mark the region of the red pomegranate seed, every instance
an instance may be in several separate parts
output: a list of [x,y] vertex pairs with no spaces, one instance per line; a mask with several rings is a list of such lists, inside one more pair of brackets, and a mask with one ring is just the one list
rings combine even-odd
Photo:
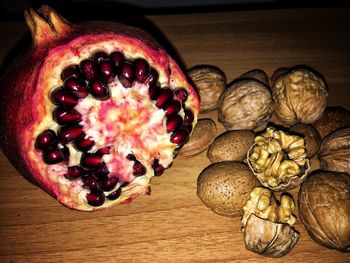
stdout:
[[67,109],[60,107],[56,107],[53,111],[52,116],[53,114],[53,120],[59,124],[62,125],[70,125],[79,123],[82,119],[80,118],[82,117],[80,113],[77,110],[73,109]]
[[66,175],[65,173],[65,177],[68,179],[73,180],[85,175],[89,172],[87,171],[80,166],[78,165],[75,166],[72,166],[68,167],[68,171]]
[[96,63],[98,63],[102,60],[104,60],[108,58],[108,56],[105,52],[101,51],[98,51],[94,53],[91,57]]
[[96,154],[100,155],[109,154],[110,152],[111,146],[107,146],[102,148],[100,148],[97,152],[96,150]]
[[99,178],[102,179],[108,178],[107,177],[109,173],[109,171],[105,163],[104,162],[100,164],[93,170],[94,175]]
[[90,59],[87,59],[80,62],[80,67],[81,71],[86,79],[90,81],[91,80],[95,80],[98,76],[98,70],[97,65],[94,61]]
[[69,91],[60,87],[61,88],[56,88],[56,89],[52,91],[50,96],[53,103],[54,104],[58,106],[71,107],[77,106],[78,100],[77,96],[72,93]]
[[131,63],[127,62],[125,62],[120,66],[119,77],[118,75],[119,80],[125,88],[127,88],[131,87],[135,77],[134,74],[134,70]]
[[172,133],[170,140],[172,143],[179,144],[185,144],[189,137],[189,134],[187,130],[183,128],[180,129]]
[[188,97],[188,93],[185,89],[181,88],[175,90],[175,95],[180,101],[184,102],[186,101]]
[[42,155],[43,159],[46,164],[56,164],[61,162],[65,160],[65,155],[62,149],[56,148],[49,148],[45,150],[44,150]]
[[84,133],[80,138],[74,141],[74,144],[77,149],[83,152],[85,152],[89,150],[94,146],[95,142],[89,138],[85,138]]
[[114,177],[106,177],[108,178],[98,180],[98,185],[100,189],[107,192],[113,190],[119,181],[117,177],[113,176]]
[[174,131],[178,129],[182,126],[183,122],[183,120],[181,116],[177,115],[171,115],[173,116],[169,116],[166,123],[167,132],[169,133]]
[[159,76],[157,71],[153,68],[152,68],[148,71],[150,72],[146,75],[142,81],[142,83],[147,84],[150,86],[155,85],[157,81]]
[[167,116],[171,116],[169,115],[177,114],[181,109],[181,103],[177,100],[172,100],[162,107],[164,109],[166,117]]
[[101,76],[106,83],[110,83],[114,80],[115,74],[115,70],[113,65],[111,61],[109,60],[101,60],[98,65],[99,69],[99,72]]
[[110,57],[111,61],[113,62],[115,67],[119,67],[124,61],[124,55],[117,51],[112,53],[111,52]]
[[115,200],[119,198],[122,192],[122,188],[120,186],[118,189],[107,196],[107,199],[113,201],[111,200]]
[[105,195],[100,191],[99,191],[87,193],[86,197],[88,204],[92,206],[102,206],[105,201]]
[[61,74],[61,78],[64,82],[67,78],[72,77],[80,77],[80,70],[78,65],[74,64],[71,65],[64,68]]
[[138,161],[135,161],[135,162],[133,166],[133,175],[136,176],[141,176],[145,174],[146,173],[146,169],[145,166]]
[[148,92],[149,94],[150,99],[152,100],[156,100],[158,97],[160,93],[160,89],[161,90],[159,86],[155,85],[151,85],[149,88]]
[[192,111],[188,109],[185,109],[184,112],[184,124],[189,125],[187,124],[192,124],[192,123],[194,120],[194,115]]
[[173,99],[174,95],[173,91],[172,90],[168,88],[163,88],[165,89],[160,89],[159,95],[156,101],[156,105],[159,109],[160,108],[165,105]]
[[164,172],[165,169],[163,165],[160,164],[158,159],[154,159],[153,164],[152,162],[152,167],[154,171],[154,176],[161,176]]
[[81,158],[81,160],[80,162],[83,167],[88,168],[95,168],[99,166],[101,164],[102,160],[100,156],[95,154],[85,153],[84,153]]
[[109,99],[110,95],[109,92],[109,88],[107,84],[100,80],[95,80],[91,82],[90,87],[90,93],[97,99],[103,101]]
[[96,190],[98,189],[98,185],[97,180],[95,177],[91,175],[86,175],[88,176],[83,176],[82,179],[83,183],[83,187],[91,190]]
[[72,91],[70,92],[74,94],[79,98],[83,98],[87,96],[88,94],[88,90],[84,81],[79,78],[75,77],[71,77],[67,79],[66,79],[64,83],[64,86],[68,89],[66,90]]
[[59,139],[65,143],[69,143],[70,142],[78,139],[84,132],[83,133],[83,128],[80,126],[74,126],[72,127],[68,126],[64,126],[59,129],[58,134]]
[[56,133],[52,130],[49,129],[44,131],[38,135],[35,141],[35,148],[39,150],[43,150],[46,149],[51,146],[57,142],[57,138]]
[[149,65],[147,61],[143,59],[140,58],[133,61],[133,65],[135,73],[135,80],[139,82],[141,82],[148,73],[149,69]]

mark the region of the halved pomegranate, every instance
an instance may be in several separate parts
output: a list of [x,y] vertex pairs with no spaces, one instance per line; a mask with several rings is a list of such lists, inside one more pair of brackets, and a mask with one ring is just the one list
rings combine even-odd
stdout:
[[152,177],[161,175],[167,167],[170,167],[178,149],[188,140],[192,129],[196,122],[199,109],[198,96],[176,63],[150,35],[138,29],[115,23],[97,22],[81,25],[72,25],[46,5],[36,11],[30,10],[25,12],[25,18],[33,38],[33,45],[21,53],[4,69],[0,80],[1,120],[0,139],[2,150],[21,174],[42,188],[64,205],[70,208],[89,211],[108,207],[117,203],[127,203],[138,195],[149,193],[149,184]]

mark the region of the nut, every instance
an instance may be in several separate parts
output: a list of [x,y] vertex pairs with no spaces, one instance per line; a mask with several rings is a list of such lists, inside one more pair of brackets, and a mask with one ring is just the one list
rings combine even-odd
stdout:
[[272,257],[281,257],[289,253],[295,245],[299,238],[299,233],[291,226],[296,222],[295,211],[295,203],[291,196],[287,194],[282,194],[280,202],[279,203],[269,189],[259,187],[255,187],[250,194],[250,199],[248,200],[243,208],[244,213],[241,221],[245,244],[247,249],[261,255]]
[[314,126],[321,136],[321,138],[325,138],[324,137],[337,129],[342,128],[348,126],[350,126],[350,112],[342,107],[327,107],[324,112],[324,113],[320,119],[319,119],[313,124]]
[[321,245],[332,249],[336,249],[342,252],[350,252],[350,175],[343,173],[320,171],[315,171],[309,175],[307,179],[301,186],[298,199],[299,213],[301,219],[308,233],[314,241]]
[[273,86],[277,78],[281,76],[281,75],[286,73],[289,72],[290,69],[286,67],[281,67],[274,71],[270,78],[271,84]]
[[328,94],[326,84],[322,77],[315,71],[305,67],[295,67],[288,72],[281,75],[275,80],[272,89],[273,98],[275,102],[275,115],[282,123],[289,126],[300,122],[303,123],[312,123],[321,117],[326,106],[326,101]]
[[291,189],[297,187],[306,177],[310,168],[309,160],[306,157],[306,153],[304,141],[302,137],[295,135],[290,135],[282,131],[277,130],[272,127],[268,127],[264,133],[255,137],[255,142],[249,150],[247,154],[247,158],[248,164],[261,183],[263,185],[275,191],[282,191]]
[[241,215],[243,206],[248,198],[252,188],[260,184],[246,165],[242,163],[233,161],[223,161],[225,162],[216,163],[209,166],[202,171],[197,180],[197,195],[206,206],[216,213],[225,216],[232,217]]
[[350,127],[346,128],[339,129],[326,136],[323,140],[319,151],[318,156],[320,163],[321,169],[329,171],[342,172],[350,174]]
[[270,81],[268,76],[263,70],[259,69],[253,69],[241,75],[239,78],[251,78],[257,80],[261,82],[267,86],[270,86]]
[[318,151],[320,147],[321,143],[321,138],[319,134],[311,124],[295,124],[297,125],[293,125],[290,129],[290,131],[295,132],[299,135],[302,135],[304,139],[305,143],[306,153],[306,157],[309,158],[313,157]]
[[255,136],[254,132],[245,130],[238,131],[228,131],[222,134],[215,138],[215,139],[210,146],[208,150],[207,155],[209,159],[212,163],[224,161],[242,161],[246,158],[246,154],[248,150],[254,142],[254,138]]
[[198,65],[189,70],[188,71],[189,78],[193,81],[194,86],[197,88],[201,99],[200,104],[200,108],[201,112],[206,111],[212,110],[217,108],[219,98],[223,92],[226,88],[226,77],[222,70],[214,66],[208,65]]
[[181,150],[180,152],[180,156],[184,157],[188,157],[193,156],[202,152],[208,148],[208,147],[213,141],[216,135],[217,130],[216,125],[214,121],[210,119],[199,119],[193,131],[190,139],[184,146]]
[[218,109],[219,121],[229,130],[252,130],[258,127],[258,126],[266,124],[270,119],[274,109],[274,105],[271,93],[269,88],[261,82],[253,79],[238,79],[231,84],[224,92],[220,98]]

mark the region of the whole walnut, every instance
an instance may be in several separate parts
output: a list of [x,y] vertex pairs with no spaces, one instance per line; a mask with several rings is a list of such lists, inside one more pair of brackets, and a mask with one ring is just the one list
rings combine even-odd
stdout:
[[321,138],[325,138],[324,137],[337,129],[342,128],[348,126],[350,126],[350,111],[347,110],[342,107],[337,106],[335,107],[327,107],[324,112],[320,119],[319,119],[312,125],[314,126],[321,136]]
[[326,107],[326,100],[328,95],[328,91],[325,82],[319,73],[309,68],[303,67],[295,67],[289,71],[280,75],[274,82],[272,88],[272,92],[275,103],[275,115],[282,123],[289,126],[298,123],[312,123],[321,117]]
[[350,252],[350,175],[343,173],[320,171],[321,170],[311,173],[301,187],[299,193],[298,201],[299,211],[299,215],[308,233],[314,241],[321,245],[332,249],[336,249],[342,252]]
[[252,78],[261,82],[268,86],[270,86],[270,81],[268,76],[263,70],[259,69],[253,69],[241,75],[239,78]]
[[226,77],[222,70],[217,67],[209,65],[198,65],[188,70],[188,75],[197,89],[199,93],[200,97],[200,111],[202,112],[216,109],[218,105],[219,98],[223,92],[226,88]]
[[318,151],[320,147],[321,143],[321,138],[317,130],[310,124],[304,124],[300,123],[302,124],[297,124],[290,127],[290,131],[295,132],[303,136],[304,137],[306,152],[306,157],[309,158],[313,157]]
[[274,109],[274,105],[271,93],[269,87],[257,80],[251,79],[238,79],[231,84],[229,86],[220,97],[218,109],[219,121],[229,130],[252,130],[258,127],[258,126],[266,124],[270,119]]

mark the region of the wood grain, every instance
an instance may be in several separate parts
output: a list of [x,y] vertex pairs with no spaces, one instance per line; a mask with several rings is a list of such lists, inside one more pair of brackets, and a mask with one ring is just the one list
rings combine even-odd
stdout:
[[[240,231],[240,219],[221,217],[208,210],[196,196],[196,179],[199,174],[210,162],[204,153],[191,158],[177,158],[172,167],[163,176],[152,181],[152,194],[138,199],[128,205],[120,205],[104,211],[91,213],[72,211],[63,207],[45,193],[22,178],[1,153],[0,160],[0,262],[185,262],[349,262],[349,255],[322,247],[312,241],[299,220],[295,227],[301,234],[301,238],[293,251],[282,259],[273,259],[262,257],[245,250],[242,235]],[[350,39],[349,28],[350,22],[349,9],[305,9],[275,10],[157,16],[147,17],[165,36],[174,47],[188,68],[197,64],[212,64],[221,68],[226,74],[229,82],[244,72],[256,68],[261,68],[269,74],[280,67],[304,64],[314,67],[324,75],[329,85],[329,105],[340,105],[349,108],[350,74]],[[0,60],[2,61],[8,51],[22,36],[26,30],[22,22],[0,23]],[[216,111],[199,116],[217,120]],[[218,123],[218,133],[224,132],[223,127]],[[298,188],[291,192],[296,197]]]

